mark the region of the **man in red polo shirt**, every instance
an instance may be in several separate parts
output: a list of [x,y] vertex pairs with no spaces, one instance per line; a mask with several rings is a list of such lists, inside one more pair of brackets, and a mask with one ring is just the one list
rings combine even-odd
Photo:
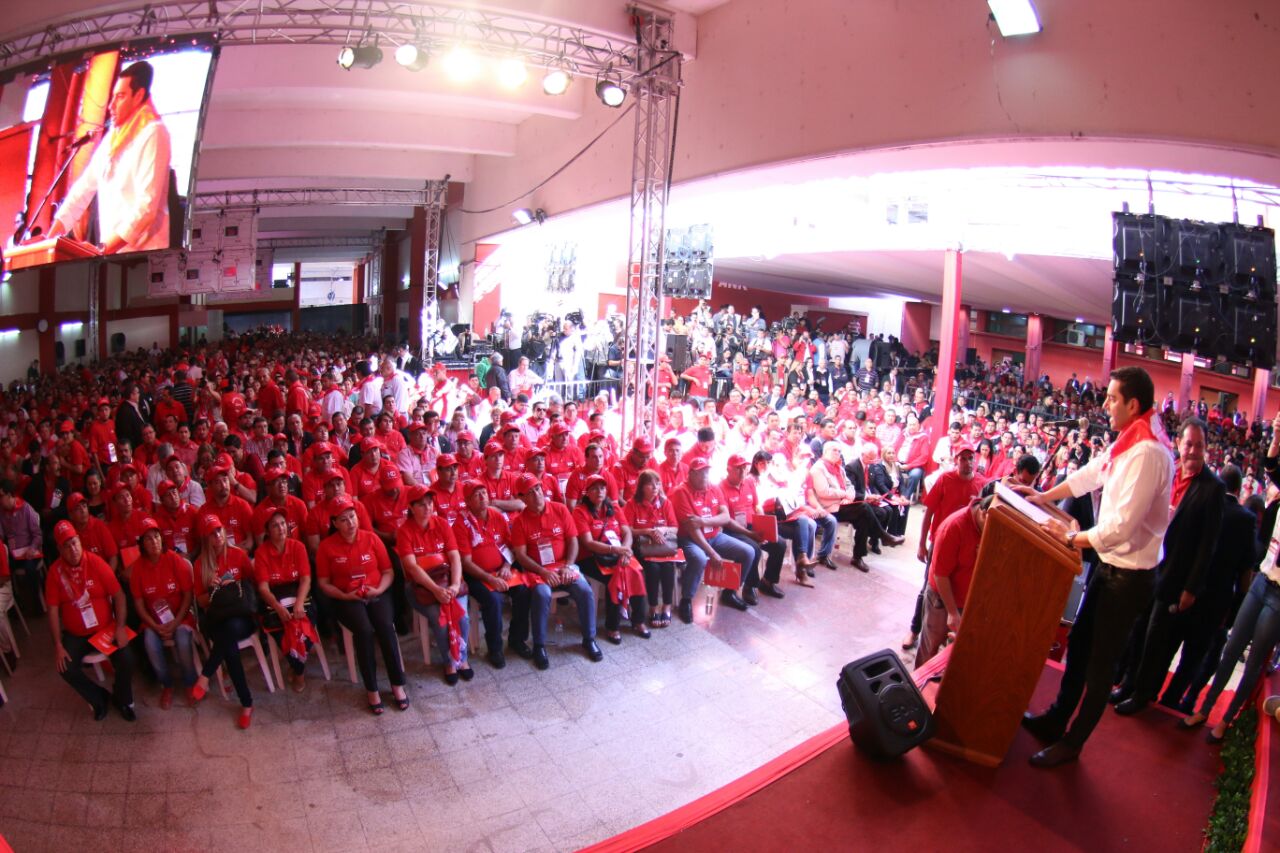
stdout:
[[557,422],[550,427],[549,440],[546,450],[546,471],[556,480],[559,494],[563,495],[567,482],[573,471],[581,466],[583,459],[582,451],[577,445],[570,442],[572,428],[562,422]]
[[514,487],[517,477],[506,470],[504,449],[498,442],[490,440],[484,449],[485,471],[480,479],[485,485],[489,498],[490,505],[507,514],[508,518],[524,509],[524,505],[514,493]]
[[540,447],[531,449],[525,458],[525,472],[537,478],[543,487],[545,496],[549,501],[564,504],[565,498],[557,480],[546,469],[547,450]]
[[[135,721],[132,688],[132,661],[129,653],[126,620],[126,598],[115,575],[107,564],[95,555],[84,550],[76,530],[70,522],[60,520],[54,529],[54,539],[60,558],[51,566],[45,581],[45,591],[56,666],[63,678],[92,707],[94,719],[100,721],[106,717],[109,703],[114,704],[127,722]],[[113,688],[110,693],[85,675],[82,662],[85,657],[99,651],[89,640],[98,635],[112,643],[115,649],[109,656],[114,672]]]
[[960,629],[963,610],[972,578],[985,519],[993,498],[971,500],[969,505],[954,512],[938,525],[929,567],[921,634],[914,665],[917,669],[938,653],[949,634],[955,635]]
[[451,454],[441,454],[437,459],[436,467],[437,479],[430,489],[434,496],[435,512],[442,517],[450,528],[455,524],[465,505],[464,496],[458,480],[459,466],[456,457]]
[[[266,470],[264,477],[267,494],[254,510],[254,518],[252,527],[256,535],[256,542],[259,546],[266,538],[266,526],[271,514],[278,510],[283,510],[285,514],[289,537],[301,541],[303,528],[308,512],[306,505],[301,499],[288,494],[289,472],[284,467],[273,467]],[[398,471],[392,469],[394,476],[399,477]]]
[[546,501],[540,482],[526,473],[516,483],[516,491],[526,507],[511,523],[511,547],[516,565],[526,572],[531,584],[531,615],[533,642],[533,659],[537,669],[544,670],[550,666],[546,650],[546,631],[553,591],[565,590],[575,603],[582,635],[582,646],[589,659],[596,663],[604,659],[596,640],[596,605],[593,591],[575,564],[579,552],[576,525],[569,510],[563,505]]
[[402,479],[397,469],[387,464],[381,471],[381,486],[378,491],[364,495],[359,501],[364,507],[370,519],[374,532],[380,536],[391,552],[395,544],[395,533],[406,517],[407,503]]
[[201,508],[201,515],[215,515],[222,523],[228,545],[242,548],[248,551],[254,547],[254,510],[248,502],[231,492],[231,479],[232,469],[224,464],[219,464],[209,470],[206,477],[209,488],[206,501]]
[[[742,455],[734,454],[727,460],[726,477],[719,487],[731,517],[740,530],[726,530],[728,534],[738,539],[753,549],[757,573],[750,576],[744,576],[741,597],[750,606],[758,603],[757,588],[774,598],[783,598],[784,594],[779,585],[781,568],[785,555],[785,544],[780,541],[766,542],[751,526],[752,519],[760,510],[755,477],[746,477],[750,461]],[[758,574],[761,551],[768,556],[763,580]]]
[[644,470],[657,470],[657,466],[653,463],[653,443],[649,438],[641,436],[634,439],[630,452],[613,467],[612,474],[619,491],[620,499],[625,502],[631,499],[635,494],[640,473]]
[[359,463],[352,468],[350,472],[354,493],[357,498],[362,498],[366,495],[380,490],[382,472],[387,468],[397,469],[383,458],[382,442],[375,438],[365,438],[360,445],[361,455]]
[[666,439],[664,443],[664,460],[657,467],[664,493],[670,495],[673,490],[687,479],[688,471],[688,466],[680,460],[680,441],[677,437],[673,436]]
[[[676,611],[682,621],[689,625],[693,620],[692,600],[701,582],[707,565],[720,569],[725,560],[740,564],[744,578],[753,576],[757,570],[759,552],[728,533],[726,529],[740,529],[731,516],[721,490],[709,481],[710,462],[699,456],[691,462],[687,481],[671,492],[670,499],[679,524],[677,541],[686,558],[686,568],[681,577],[681,597]],[[744,612],[749,606],[733,589],[723,589],[720,598],[722,603]]]
[[476,436],[471,432],[465,430],[458,433],[456,440],[456,456],[459,466],[458,478],[462,482],[478,479],[484,473],[484,460],[482,455],[478,452]]
[[90,423],[88,429],[89,449],[100,465],[104,469],[117,462],[117,454],[116,447],[118,440],[116,435],[115,424],[111,417],[110,400],[103,396],[97,402],[96,419]]
[[706,356],[700,356],[694,365],[684,371],[681,376],[688,384],[688,396],[692,398],[708,398],[712,376],[709,361]]
[[519,427],[514,422],[506,425],[500,430],[499,437],[504,456],[504,470],[517,477],[522,473],[524,466],[524,458],[526,451]]
[[469,594],[480,606],[489,660],[496,670],[505,668],[505,656],[503,652],[501,594],[506,593],[510,599],[512,611],[508,642],[511,650],[523,658],[531,660],[533,653],[528,645],[529,625],[529,593],[524,574],[514,562],[514,556],[510,546],[510,529],[504,514],[489,505],[487,490],[481,481],[471,480],[462,484],[467,506],[453,527]]

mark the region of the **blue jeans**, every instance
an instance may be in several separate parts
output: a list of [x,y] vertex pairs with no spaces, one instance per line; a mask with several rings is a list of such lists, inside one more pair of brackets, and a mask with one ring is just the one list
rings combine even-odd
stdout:
[[903,480],[901,491],[902,496],[908,500],[914,501],[919,492],[925,476],[925,469],[921,467],[917,467],[907,471]]
[[[434,641],[442,659],[446,658],[450,647],[448,626],[439,625],[440,605],[433,600],[430,604],[423,604],[418,601],[413,589],[407,589],[406,593],[411,607],[426,618]],[[464,594],[456,598],[465,611],[459,627],[461,638],[458,660],[452,661],[454,669],[466,669],[468,659],[468,643],[470,626],[468,597]]]
[[1223,718],[1224,722],[1231,723],[1252,693],[1262,671],[1280,637],[1280,586],[1268,580],[1261,572],[1255,578],[1237,613],[1212,684],[1200,707],[1200,713],[1208,714],[1231,677],[1246,645],[1250,646],[1241,680]]
[[[722,531],[709,539],[708,543],[720,558],[740,564],[742,568],[743,578],[756,577],[757,563],[760,552],[758,548]],[[686,566],[681,578],[681,599],[692,599],[700,586],[709,555],[691,539],[681,535],[678,539],[678,547],[682,549],[686,559]]]
[[836,542],[838,524],[835,514],[828,514],[822,518],[816,520],[821,533],[816,559],[821,560],[830,557],[834,550]]
[[[555,588],[556,591],[565,589],[576,606],[584,642],[594,639],[596,634],[596,606],[593,591],[585,576],[580,574],[573,582]],[[530,606],[532,629],[533,646],[545,646],[547,623],[551,605],[553,589],[544,582],[530,588],[531,598]]]
[[[143,641],[147,657],[162,687],[168,689],[173,688],[173,680],[161,635],[149,628],[144,628],[143,633]],[[189,625],[180,625],[172,635],[178,663],[182,673],[184,686],[189,687],[194,686],[197,676],[193,654],[193,631]]]

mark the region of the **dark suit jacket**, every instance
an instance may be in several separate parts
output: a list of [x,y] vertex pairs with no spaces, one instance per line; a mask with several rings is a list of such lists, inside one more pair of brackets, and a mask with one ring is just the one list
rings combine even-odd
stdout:
[[883,462],[878,462],[870,466],[869,474],[871,491],[876,494],[885,495],[894,493],[897,489],[897,485],[893,480]]
[[1235,496],[1225,495],[1221,528],[1217,546],[1202,598],[1197,602],[1206,609],[1206,615],[1219,622],[1226,614],[1237,594],[1238,586],[1249,583],[1249,574],[1258,563],[1260,555],[1256,534],[1256,516],[1240,504]]
[[492,365],[487,373],[485,377],[485,384],[487,388],[492,387],[499,387],[502,399],[510,401],[512,396],[509,387],[507,374],[505,368],[500,365]]
[[1172,518],[1164,539],[1164,556],[1158,568],[1156,595],[1157,600],[1166,604],[1176,603],[1184,590],[1199,598],[1203,594],[1221,529],[1225,486],[1206,466],[1190,483]]
[[[862,460],[859,458],[845,466],[846,473],[856,493],[856,500],[864,500],[868,489],[869,482]],[[874,493],[874,489],[870,490]]]
[[142,415],[130,402],[124,401],[118,406],[115,417],[115,426],[116,434],[119,439],[127,439],[133,448],[139,447],[143,442],[142,433],[145,424]]
[[[1081,530],[1088,530],[1094,526],[1096,522],[1091,492],[1077,497],[1069,497],[1060,502],[1060,508],[1078,522]],[[1086,563],[1097,564],[1099,560],[1096,551],[1092,549],[1083,549],[1082,558]]]

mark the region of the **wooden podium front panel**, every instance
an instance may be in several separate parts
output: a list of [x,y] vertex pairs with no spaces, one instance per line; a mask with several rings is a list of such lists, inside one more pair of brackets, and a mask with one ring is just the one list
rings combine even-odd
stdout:
[[937,732],[930,744],[982,764],[993,766],[1000,764],[1013,740],[1042,671],[1073,580],[1082,568],[1077,554],[1054,541],[1035,524],[1011,508],[995,504],[988,513],[960,629],[938,692],[935,713]]
[[9,251],[4,264],[6,270],[13,271],[68,260],[75,260],[100,256],[101,252],[96,246],[66,237],[50,238],[16,246]]

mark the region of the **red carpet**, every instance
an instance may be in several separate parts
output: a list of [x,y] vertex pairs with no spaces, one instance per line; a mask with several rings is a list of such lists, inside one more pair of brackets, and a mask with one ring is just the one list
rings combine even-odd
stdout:
[[[1185,733],[1173,727],[1177,716],[1155,708],[1131,720],[1107,712],[1078,763],[1047,771],[1032,769],[1026,760],[1040,745],[1021,731],[1001,768],[987,769],[926,748],[913,750],[900,760],[881,764],[856,751],[842,726],[811,740],[777,764],[756,772],[770,772],[768,779],[745,777],[727,788],[754,792],[718,811],[716,794],[598,846],[603,849],[702,850],[828,849],[949,850],[1033,849],[1038,850],[1199,850],[1215,792],[1212,784],[1219,770],[1217,751],[1204,743],[1201,732]],[[1032,705],[1043,708],[1055,694],[1061,670],[1047,665]],[[666,838],[659,828],[683,815],[679,827],[701,808],[703,812],[692,825]]]

